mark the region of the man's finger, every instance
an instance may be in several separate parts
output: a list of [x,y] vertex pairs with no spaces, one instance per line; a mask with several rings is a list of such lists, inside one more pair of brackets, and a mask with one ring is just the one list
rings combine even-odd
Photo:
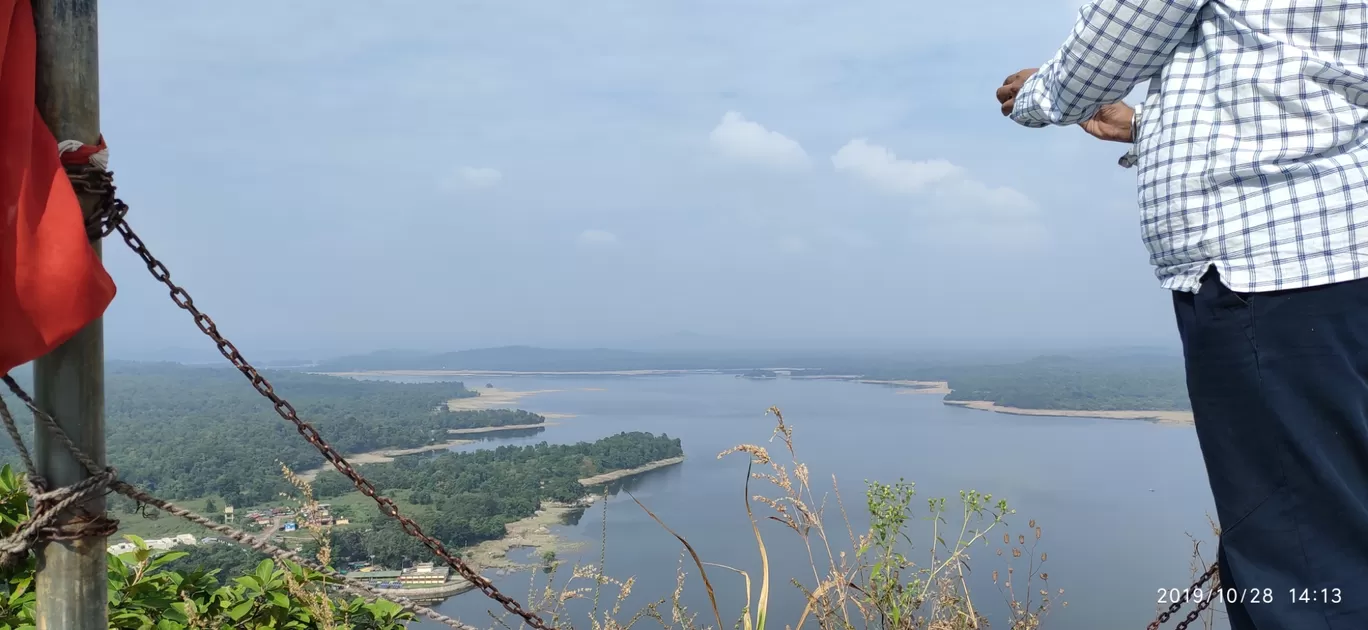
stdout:
[[1004,103],[1015,98],[1020,89],[1020,85],[1006,85],[996,90],[996,96],[1000,103]]
[[1009,116],[1014,109],[1015,103],[1015,97],[1003,102],[1001,108],[1002,114],[1005,116]]

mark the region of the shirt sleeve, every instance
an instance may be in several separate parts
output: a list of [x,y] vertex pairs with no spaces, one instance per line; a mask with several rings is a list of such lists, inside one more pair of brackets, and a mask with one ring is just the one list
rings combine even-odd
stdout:
[[1082,9],[1072,32],[1059,51],[1025,82],[1018,94],[1011,118],[1022,125],[1030,127],[1077,124],[1091,118],[1101,106],[1122,100],[1140,82],[1154,77],[1169,60],[1178,43],[1191,31],[1206,0],[1092,0]]
[[1147,103],[1142,103],[1135,106],[1132,121],[1132,142],[1128,150],[1118,161],[1118,165],[1124,168],[1134,168],[1138,163],[1138,144],[1140,132],[1140,121]]

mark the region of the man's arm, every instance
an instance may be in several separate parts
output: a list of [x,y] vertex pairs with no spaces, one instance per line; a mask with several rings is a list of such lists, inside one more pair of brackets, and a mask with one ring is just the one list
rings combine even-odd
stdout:
[[1102,106],[1120,101],[1140,82],[1154,77],[1169,60],[1178,43],[1193,27],[1205,0],[1093,0],[1082,9],[1073,31],[1057,54],[1022,83],[1010,114],[1012,120],[1029,127],[1077,124],[1091,119]]

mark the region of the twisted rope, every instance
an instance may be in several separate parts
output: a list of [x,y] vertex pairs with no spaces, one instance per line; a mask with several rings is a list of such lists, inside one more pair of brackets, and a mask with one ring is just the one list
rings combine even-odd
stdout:
[[[102,469],[78,448],[57,422],[49,414],[38,408],[27,392],[9,374],[0,378],[14,395],[69,449],[91,476],[78,484],[51,492],[41,492],[34,495],[35,506],[60,496],[59,502],[43,514],[43,523],[28,527],[39,519],[38,511],[12,535],[0,540],[0,563],[21,561],[36,544],[57,538],[45,538],[45,528],[66,508],[82,503],[109,489],[140,503],[152,506],[213,531],[239,544],[267,555],[282,563],[288,561],[306,567],[335,579],[337,585],[371,603],[381,600],[390,601],[405,610],[460,630],[473,630],[477,629],[407,598],[380,593],[368,585],[346,577],[334,569],[204,516],[152,495],[116,478],[114,468]],[[13,440],[28,471],[30,488],[42,483],[8,406],[0,397],[0,420]]]
[[[116,471],[112,468],[99,469],[87,456],[89,476],[72,485],[49,490],[49,483],[39,472],[19,432],[15,421],[6,404],[0,399],[0,419],[14,442],[27,471],[26,480],[29,497],[33,503],[29,519],[20,524],[12,534],[0,540],[0,566],[9,567],[21,562],[37,545],[55,540],[72,540],[91,537],[106,537],[117,531],[118,521],[101,514],[79,513],[59,524],[58,519],[69,510],[83,506],[91,500],[103,495],[116,479]],[[59,436],[73,449],[75,448],[63,431]],[[7,382],[13,381],[6,375]]]

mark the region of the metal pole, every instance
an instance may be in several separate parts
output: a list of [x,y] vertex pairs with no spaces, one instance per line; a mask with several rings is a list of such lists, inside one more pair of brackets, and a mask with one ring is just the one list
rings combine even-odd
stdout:
[[[97,0],[32,0],[37,36],[37,108],[57,140],[75,140],[94,145],[100,136],[97,31]],[[105,463],[103,320],[96,320],[59,348],[34,362],[34,394],[37,405],[57,419],[76,444],[101,465]],[[36,582],[36,609],[38,630],[107,630],[106,538],[87,538],[69,542],[50,542],[39,549]],[[49,433],[39,426],[35,428],[37,467],[54,487],[68,486],[89,475]],[[92,515],[104,515],[106,502],[101,498],[86,504],[81,510]],[[82,204],[87,214],[93,210],[96,199],[82,198]],[[92,243],[99,255],[100,242]]]

